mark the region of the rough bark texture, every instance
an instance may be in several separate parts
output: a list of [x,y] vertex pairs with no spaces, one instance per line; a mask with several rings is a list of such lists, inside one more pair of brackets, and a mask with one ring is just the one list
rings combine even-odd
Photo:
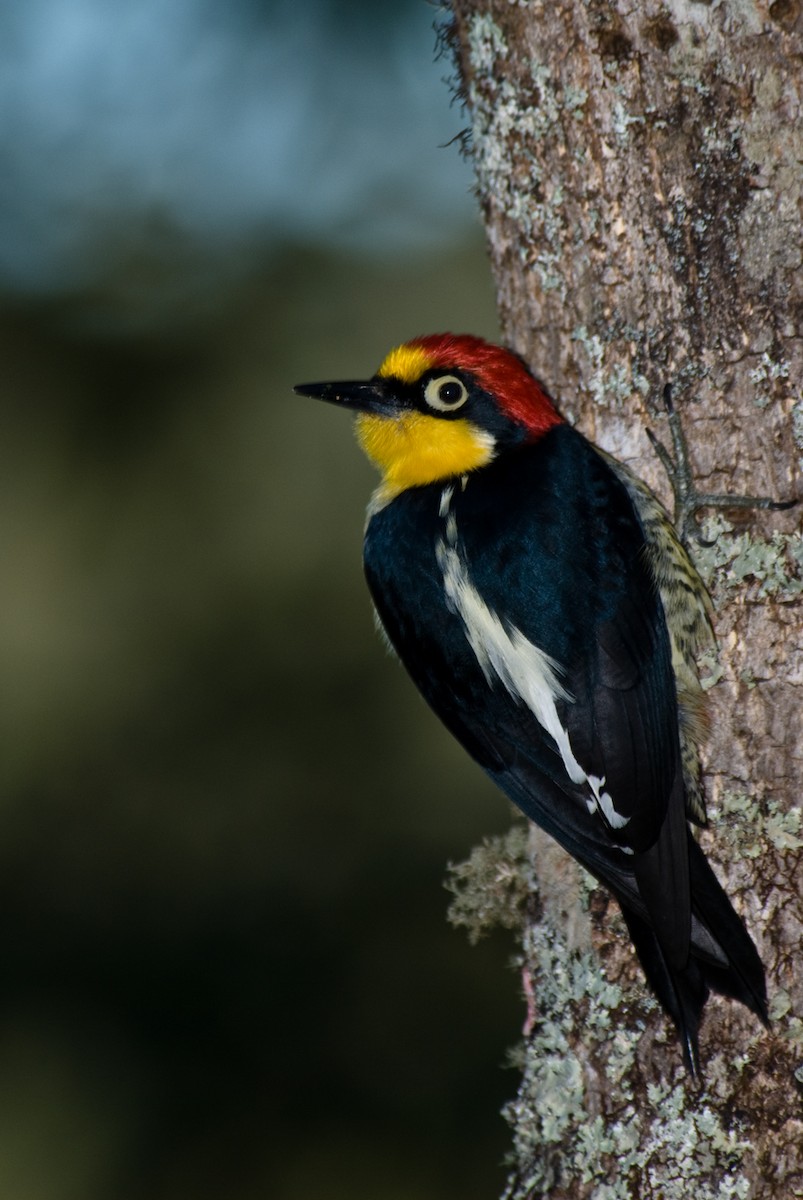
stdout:
[[[582,431],[630,464],[668,499],[645,427],[666,439],[660,396],[671,381],[690,445],[697,481],[704,490],[797,495],[803,444],[801,214],[803,203],[803,21],[798,0],[632,3],[610,0],[452,0],[454,42],[505,339],[525,356]],[[542,863],[533,834],[539,900],[526,903],[523,962],[534,990],[532,1031],[521,1053],[523,1086],[508,1112],[515,1140],[509,1197],[635,1198],[803,1196],[803,970],[800,965],[803,924],[803,619],[799,512],[709,519],[712,543],[697,555],[715,600],[721,661],[706,662],[713,722],[704,762],[711,826],[700,837],[759,946],[768,971],[773,1024],[768,1034],[737,1004],[709,1001],[700,1044],[707,1077],[699,1090],[684,1075],[671,1029],[648,997],[613,907],[560,855]],[[524,858],[511,856],[505,874],[518,872],[532,884]],[[576,895],[592,915],[578,917]]]

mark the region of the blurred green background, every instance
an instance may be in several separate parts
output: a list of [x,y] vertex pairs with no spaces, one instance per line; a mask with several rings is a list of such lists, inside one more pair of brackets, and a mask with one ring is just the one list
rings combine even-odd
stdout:
[[375,482],[342,413],[292,396],[293,382],[370,374],[394,342],[444,328],[496,335],[493,295],[467,167],[450,141],[464,126],[434,55],[433,9],[422,2],[280,5],[261,0],[33,0],[0,4],[0,412],[2,588],[0,592],[0,1196],[5,1200],[403,1200],[497,1195],[507,1135],[497,1111],[516,1083],[500,1066],[522,1016],[504,939],[473,948],[445,922],[444,866],[508,823],[508,809],[430,715],[374,633],[360,562],[364,505]]

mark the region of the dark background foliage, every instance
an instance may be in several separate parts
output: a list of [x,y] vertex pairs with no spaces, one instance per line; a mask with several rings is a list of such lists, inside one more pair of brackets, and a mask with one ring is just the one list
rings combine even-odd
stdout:
[[0,270],[1,422],[0,757],[0,1194],[19,1200],[153,1200],[460,1197],[498,1192],[506,1133],[496,1111],[515,1081],[498,1069],[521,1016],[504,943],[473,948],[445,923],[444,865],[508,822],[508,810],[435,723],[375,637],[359,559],[364,505],[374,481],[342,415],[291,395],[294,381],[369,374],[392,343],[437,328],[496,333],[491,287],[465,163],[447,142],[462,126],[434,58],[433,11],[420,2],[287,5],[95,0],[3,2],[0,13],[4,122],[0,135]]

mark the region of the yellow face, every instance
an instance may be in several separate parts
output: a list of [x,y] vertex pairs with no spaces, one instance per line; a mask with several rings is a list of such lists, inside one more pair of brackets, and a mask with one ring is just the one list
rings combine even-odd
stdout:
[[491,436],[465,420],[446,421],[420,412],[408,412],[395,417],[361,414],[356,421],[357,438],[365,453],[383,474],[383,491],[389,498],[412,486],[420,486],[469,472],[489,462],[493,456],[494,441]]
[[[362,449],[383,474],[382,497],[388,500],[410,486],[420,486],[468,473],[490,462],[493,456],[495,443],[491,435],[466,419],[433,415],[423,411],[411,410],[388,416],[362,413],[356,419],[357,436]],[[423,348],[414,345],[399,347],[391,351],[380,367],[378,375],[383,378],[395,378],[406,384],[415,384],[433,364]],[[444,372],[444,379],[453,378]]]

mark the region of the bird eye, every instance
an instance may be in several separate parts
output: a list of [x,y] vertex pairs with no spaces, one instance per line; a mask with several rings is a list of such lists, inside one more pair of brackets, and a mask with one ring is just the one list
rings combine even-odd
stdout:
[[467,388],[461,380],[451,375],[441,375],[428,380],[424,390],[424,399],[431,408],[441,412],[447,412],[455,410],[464,404],[468,397]]

